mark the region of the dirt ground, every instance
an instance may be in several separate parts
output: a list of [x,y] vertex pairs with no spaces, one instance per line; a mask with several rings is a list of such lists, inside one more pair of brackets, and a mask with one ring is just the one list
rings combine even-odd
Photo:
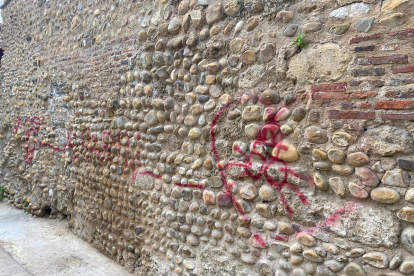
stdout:
[[84,241],[72,233],[67,227],[68,220],[64,220],[60,222],[56,219],[40,218],[32,217],[27,215],[21,210],[16,209],[4,202],[0,202],[0,276],[7,276],[14,275],[18,276],[27,275],[59,275],[72,276],[76,275],[113,276],[132,275],[125,270],[118,264],[106,257]]

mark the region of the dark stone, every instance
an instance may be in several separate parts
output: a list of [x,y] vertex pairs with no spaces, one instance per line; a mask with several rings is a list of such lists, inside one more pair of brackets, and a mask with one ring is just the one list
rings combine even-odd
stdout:
[[370,46],[359,47],[355,47],[355,52],[369,51],[373,51],[375,47],[374,45],[370,45]]
[[306,110],[302,107],[298,107],[294,109],[292,113],[292,117],[294,121],[300,122],[306,115]]
[[232,199],[232,195],[229,193],[220,192],[217,196],[217,203],[219,207],[227,208],[233,206]]
[[205,205],[201,205],[199,210],[200,214],[204,215],[208,215],[209,214],[209,210],[207,206]]
[[182,196],[184,200],[188,201],[192,199],[192,192],[190,188],[184,188],[182,191]]
[[123,167],[122,166],[118,166],[117,169],[117,174],[121,175],[123,172]]
[[199,96],[198,100],[200,103],[204,103],[208,101],[210,98],[210,96],[206,95],[201,95],[203,96]]
[[178,207],[179,203],[178,200],[174,199],[172,199],[170,205],[171,209],[175,211],[179,210],[178,209]]
[[135,230],[134,229],[136,235],[138,235],[144,232],[145,230],[145,228],[141,227],[136,227]]
[[298,24],[292,24],[290,25],[284,30],[283,35],[287,37],[293,37],[296,33],[299,27]]
[[406,77],[408,78],[393,79],[389,81],[388,85],[393,86],[397,86],[406,84],[410,84],[414,83],[414,77]]
[[309,120],[312,120],[310,121],[315,122],[319,120],[321,116],[321,115],[318,110],[312,109],[309,113]]
[[404,159],[399,158],[397,161],[399,166],[401,166],[399,167],[405,170],[414,172],[414,161],[410,160]]
[[289,93],[285,95],[283,99],[285,104],[289,104],[295,101],[296,99],[296,95],[293,94],[293,93]]
[[352,71],[352,75],[353,77],[366,76],[378,76],[385,75],[385,68],[371,68],[369,69],[355,69]]

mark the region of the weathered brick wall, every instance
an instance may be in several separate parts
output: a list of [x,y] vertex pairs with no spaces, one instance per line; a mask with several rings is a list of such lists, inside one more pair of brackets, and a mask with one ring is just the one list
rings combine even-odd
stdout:
[[[1,29],[1,47],[5,51],[1,71],[1,185],[7,188],[8,202],[36,216],[67,217],[74,232],[138,275],[408,275],[414,271],[414,157],[414,55],[413,2],[405,0],[367,1],[258,1],[139,1],[71,0],[31,1],[15,0],[8,2],[3,11],[4,23]],[[303,49],[293,41],[301,33],[305,33]]]

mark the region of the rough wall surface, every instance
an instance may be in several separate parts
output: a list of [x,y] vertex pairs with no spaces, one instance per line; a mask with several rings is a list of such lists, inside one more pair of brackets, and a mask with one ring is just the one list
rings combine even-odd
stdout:
[[[37,216],[69,217],[74,232],[138,275],[358,275],[410,275],[414,270],[414,28],[414,2],[408,0],[364,1],[340,0],[334,1],[234,0],[221,2],[206,0],[116,1],[94,0],[9,1],[3,12],[4,22],[1,31],[1,47],[5,52],[1,67],[1,185],[6,187],[9,202]],[[302,48],[293,39],[304,32]]]

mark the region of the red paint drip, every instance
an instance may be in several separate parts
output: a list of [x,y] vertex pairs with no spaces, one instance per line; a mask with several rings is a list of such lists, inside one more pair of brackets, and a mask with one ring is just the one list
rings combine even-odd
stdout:
[[187,184],[175,183],[175,186],[184,187],[193,188],[200,189],[204,189],[204,186],[202,185],[195,185]]
[[154,174],[155,173],[149,172],[139,172],[140,175],[145,175],[153,177],[157,179],[161,179],[161,177]]

